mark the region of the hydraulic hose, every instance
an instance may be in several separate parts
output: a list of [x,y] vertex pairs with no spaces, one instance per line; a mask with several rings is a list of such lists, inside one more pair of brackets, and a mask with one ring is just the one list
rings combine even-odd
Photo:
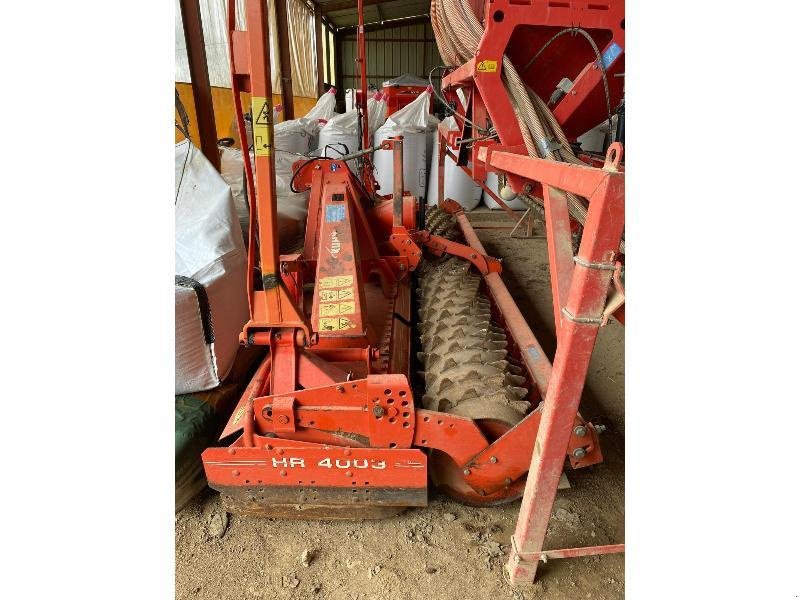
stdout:
[[[511,60],[504,54],[503,61],[502,79],[512,105],[528,154],[532,156],[577,164],[583,164],[575,155],[561,127],[543,100],[525,84]],[[431,20],[438,48],[443,59],[448,66],[459,66],[468,61],[475,55],[484,30],[468,0],[431,0]],[[570,215],[583,225],[587,215],[587,201],[571,193],[567,194]],[[541,202],[528,197],[529,201]]]

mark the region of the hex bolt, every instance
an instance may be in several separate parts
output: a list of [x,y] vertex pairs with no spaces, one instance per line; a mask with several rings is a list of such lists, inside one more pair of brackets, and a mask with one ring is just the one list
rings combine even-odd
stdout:
[[528,183],[526,184],[525,184],[523,189],[525,193],[530,193],[533,191],[533,187],[532,184]]
[[510,485],[512,482],[511,478],[508,478],[508,477],[504,479],[504,483],[507,485]]
[[463,474],[466,476],[470,475],[471,473],[470,469],[467,468],[463,470]]
[[346,392],[345,391],[345,388],[342,386],[340,385],[336,387],[337,392],[342,393]]
[[587,432],[586,427],[579,425],[574,428],[574,434],[578,437],[583,437],[585,436]]
[[237,470],[233,470],[232,472],[233,476],[239,476],[240,474],[241,473]]
[[489,462],[493,464],[498,462],[498,461],[497,457],[493,456],[491,456],[489,460]]
[[594,428],[597,434],[601,434],[607,430],[607,426],[600,424],[594,426]]
[[346,471],[345,475],[347,476],[345,477],[352,477],[353,475],[352,471]]
[[282,415],[278,416],[277,421],[280,424],[285,425],[289,423],[289,417],[285,415]]
[[373,407],[373,414],[378,418],[382,417],[384,415],[385,411],[383,407],[379,405]]
[[586,451],[584,448],[581,447],[577,448],[573,451],[573,457],[580,459],[584,458],[586,455]]
[[281,470],[280,473],[281,476],[285,476],[287,475],[287,471],[283,470]]

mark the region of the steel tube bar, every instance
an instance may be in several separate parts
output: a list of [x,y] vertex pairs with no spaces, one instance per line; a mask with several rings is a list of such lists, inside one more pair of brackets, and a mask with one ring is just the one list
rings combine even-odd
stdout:
[[526,561],[534,561],[541,560],[543,563],[550,559],[556,559],[598,555],[611,554],[624,552],[625,544],[611,544],[609,545],[604,545],[552,550],[544,550],[540,552],[530,553],[519,553]]
[[[505,152],[493,152],[489,159],[490,164],[495,168],[532,181],[540,182],[543,186],[548,185],[586,197],[591,196],[605,179],[606,173],[602,170],[590,167],[570,164]],[[535,176],[530,175],[535,172]]]
[[368,148],[371,144],[370,140],[367,105],[367,76],[366,53],[363,7],[364,0],[358,0],[358,60],[360,68],[360,88],[361,96],[359,102],[359,106],[361,114],[362,140],[362,149]]
[[[490,273],[483,278],[495,301],[498,308],[505,319],[508,330],[518,347],[523,361],[531,375],[542,398],[544,398],[551,380],[552,366],[498,273]],[[467,244],[482,254],[486,255],[486,251],[474,231],[465,214],[461,211],[455,215]]]
[[[624,175],[590,168],[602,177],[595,194],[591,195],[589,209],[578,255],[579,260],[574,268],[565,309],[572,317],[562,319],[550,383],[544,398],[541,418],[509,559],[506,566],[512,585],[531,584],[534,580],[539,562],[525,560],[525,556],[541,552],[574,421],[580,401],[592,353],[612,276],[612,271],[592,266],[611,263],[618,249],[624,226]],[[569,180],[570,165],[558,163],[563,170],[562,176]],[[538,169],[527,173],[539,179]]]
[[191,80],[191,86],[199,134],[201,151],[216,169],[220,169],[220,157],[217,145],[217,135],[205,47],[199,0],[180,0],[180,7],[187,52],[188,62]]
[[402,227],[403,195],[404,191],[403,168],[403,139],[401,135],[394,139],[393,156],[393,227]]
[[[277,210],[275,168],[273,150],[271,146],[274,135],[272,116],[272,90],[270,61],[268,13],[265,5],[261,2],[251,2],[246,3],[246,8],[250,48],[251,98],[264,98],[266,103],[263,110],[267,131],[265,152],[255,152],[255,170],[257,174],[255,185],[255,199],[257,220],[259,233],[258,247],[262,277],[269,276],[278,277],[279,273],[278,221]],[[265,313],[273,318],[276,323],[281,321],[281,310],[278,286],[265,291]],[[255,113],[252,118],[255,124],[259,118]]]
[[561,190],[545,185],[543,189],[543,194],[549,263],[551,271],[550,275],[556,331],[557,335],[561,328],[562,318],[562,310],[566,303],[574,266],[573,260],[572,237],[567,197]]

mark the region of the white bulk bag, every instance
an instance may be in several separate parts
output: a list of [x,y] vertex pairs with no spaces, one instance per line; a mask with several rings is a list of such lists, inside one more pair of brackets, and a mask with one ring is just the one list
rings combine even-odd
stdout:
[[335,115],[336,97],[336,88],[332,87],[320,97],[314,107],[302,118],[309,123],[309,131],[310,135],[309,142],[309,149],[313,150],[317,148],[320,129]]
[[[506,194],[514,194],[509,200],[505,200],[501,193],[498,174],[493,172],[488,172],[485,185],[502,199],[509,208],[513,210],[523,210],[527,208],[523,200],[511,191],[510,187],[506,187]],[[483,195],[484,204],[491,209],[501,209],[500,205],[488,194],[484,190]]]
[[246,254],[230,187],[197,147],[186,140],[175,145],[175,177],[177,193],[175,204],[175,394],[184,394],[210,389],[220,384],[232,366],[239,346],[238,336],[249,316],[246,288]]
[[[405,189],[418,198],[425,197],[427,173],[427,133],[429,122],[430,91],[426,90],[410,103],[390,116],[376,132],[374,138],[374,145],[378,145],[387,139],[403,135],[403,176]],[[384,195],[392,193],[393,188],[394,166],[393,151],[379,150],[373,156],[375,178],[378,183],[378,192]]]
[[[334,158],[357,151],[359,147],[359,138],[357,130],[358,124],[358,118],[357,111],[352,110],[334,116],[322,127],[319,134],[318,149],[317,155]],[[356,164],[355,158],[347,163],[351,170],[355,172]]]
[[303,154],[304,155],[308,153],[312,126],[311,122],[301,118],[282,122],[274,125],[274,146],[277,153]]
[[322,120],[327,121],[335,115],[336,96],[336,88],[332,87],[320,97],[315,105],[303,118],[313,121],[317,121]]
[[[480,202],[482,191],[481,187],[454,162],[447,154],[445,160],[444,189],[444,197],[449,198],[459,203],[468,211],[477,207]],[[439,136],[435,135],[432,153],[431,164],[427,195],[427,204],[430,206],[438,204],[438,164]],[[456,128],[455,120],[452,116],[444,119],[443,123],[451,130]]]

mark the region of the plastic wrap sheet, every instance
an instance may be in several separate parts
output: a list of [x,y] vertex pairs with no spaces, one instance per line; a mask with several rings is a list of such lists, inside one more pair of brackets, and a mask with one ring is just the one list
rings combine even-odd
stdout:
[[[313,97],[317,95],[314,15],[301,0],[288,0],[287,12],[292,70],[293,92],[296,96]],[[214,87],[230,87],[230,69],[227,36],[227,0],[199,0],[210,82]],[[175,82],[191,82],[179,0],[175,0]],[[273,92],[277,94],[282,91],[276,13],[274,0],[269,0],[269,20],[270,58]],[[236,23],[238,29],[246,29],[245,0],[236,0]]]

